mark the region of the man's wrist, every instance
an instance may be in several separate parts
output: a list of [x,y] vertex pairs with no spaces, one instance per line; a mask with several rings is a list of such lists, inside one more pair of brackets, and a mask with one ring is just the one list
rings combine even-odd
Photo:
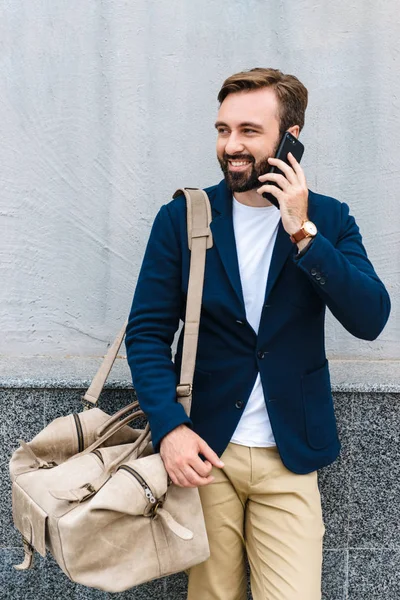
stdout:
[[297,242],[298,252],[299,253],[308,246],[311,241],[314,238],[310,237],[307,237]]
[[[303,245],[303,249],[298,251],[294,256],[295,261],[299,260],[307,253],[314,242],[315,237],[309,237],[311,238],[306,238],[307,244]],[[300,242],[296,245],[299,246]]]

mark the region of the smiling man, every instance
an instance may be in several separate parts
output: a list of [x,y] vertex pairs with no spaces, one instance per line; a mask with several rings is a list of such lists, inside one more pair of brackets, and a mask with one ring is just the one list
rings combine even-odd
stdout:
[[[268,157],[274,157],[280,137],[280,125],[278,100],[275,92],[272,88],[266,87],[254,90],[250,95],[246,92],[230,94],[223,99],[215,126],[218,132],[217,149],[217,156],[228,185],[233,192],[244,192],[260,188],[258,177],[266,173],[269,167]],[[291,128],[298,136],[299,125]],[[267,204],[260,199],[259,206]],[[307,102],[307,94],[304,101]]]
[[[372,341],[382,332],[390,312],[390,299],[366,254],[357,225],[346,203],[309,191],[302,166],[289,154],[290,166],[273,158],[283,134],[288,131],[297,138],[303,127],[308,94],[302,82],[275,69],[259,68],[233,75],[225,81],[218,95],[220,106],[217,117],[217,157],[225,178],[217,185],[206,189],[211,202],[213,247],[208,250],[190,419],[175,398],[182,358],[183,331],[180,336],[174,364],[171,359],[171,344],[185,311],[190,253],[187,247],[186,206],[183,194],[162,206],[154,221],[134,296],[126,334],[127,356],[139,401],[150,422],[154,447],[161,455],[172,482],[177,486],[199,487],[211,552],[210,559],[190,569],[188,600],[246,600],[245,553],[250,565],[253,600],[321,600],[322,539],[325,531],[316,471],[336,460],[340,450],[324,342],[324,323],[326,306],[353,336]],[[279,210],[261,195],[269,191],[279,202]],[[277,165],[284,175],[268,174],[271,165]]]

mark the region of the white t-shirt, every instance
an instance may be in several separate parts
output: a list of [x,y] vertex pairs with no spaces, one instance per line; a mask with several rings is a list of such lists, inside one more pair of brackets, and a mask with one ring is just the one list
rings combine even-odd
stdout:
[[[247,319],[257,334],[261,317],[271,259],[280,220],[280,211],[273,206],[259,207],[248,206],[238,202],[233,196],[233,224],[237,250],[239,268]],[[263,447],[276,445],[267,411],[259,372],[254,386],[240,420],[230,442],[248,446]]]

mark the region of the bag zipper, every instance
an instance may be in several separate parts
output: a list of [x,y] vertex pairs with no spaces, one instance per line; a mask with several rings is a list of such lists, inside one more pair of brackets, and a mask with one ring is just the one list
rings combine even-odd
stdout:
[[146,482],[140,474],[130,467],[126,465],[121,465],[117,470],[121,469],[125,470],[135,477],[140,484],[144,490],[147,498],[152,504],[156,504],[156,499],[152,491]]
[[77,414],[73,414],[73,415],[75,422],[77,432],[78,440],[78,452],[82,452],[84,449],[84,440],[82,426],[78,415]]

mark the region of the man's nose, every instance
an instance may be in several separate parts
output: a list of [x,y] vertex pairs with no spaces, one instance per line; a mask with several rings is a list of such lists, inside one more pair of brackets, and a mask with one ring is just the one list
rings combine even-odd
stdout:
[[244,146],[242,142],[238,136],[233,133],[231,133],[227,142],[225,146],[225,153],[231,156],[240,152],[243,152],[244,148]]

